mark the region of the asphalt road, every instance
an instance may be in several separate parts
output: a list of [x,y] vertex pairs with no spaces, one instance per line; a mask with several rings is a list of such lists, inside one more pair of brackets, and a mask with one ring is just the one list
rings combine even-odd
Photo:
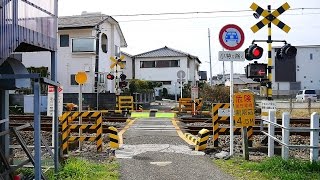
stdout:
[[232,177],[222,172],[213,164],[211,159],[202,152],[194,151],[190,148],[188,144],[179,137],[169,118],[147,118],[136,120],[134,124],[124,133],[124,144],[121,149],[116,151],[116,156],[120,164],[121,180],[196,180],[233,179]]

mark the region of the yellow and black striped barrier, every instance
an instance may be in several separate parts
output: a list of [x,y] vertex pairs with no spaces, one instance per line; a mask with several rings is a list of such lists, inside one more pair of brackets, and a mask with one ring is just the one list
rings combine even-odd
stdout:
[[185,133],[184,136],[185,134],[186,139],[190,141],[190,143],[191,141],[193,145],[196,145],[198,140],[198,137],[195,136],[189,133]]
[[209,138],[210,131],[206,129],[203,129],[199,131],[198,136],[198,140],[196,145],[195,148],[196,151],[200,151],[205,150],[207,146],[207,142]]
[[108,136],[110,141],[109,142],[109,147],[113,149],[119,149],[119,138],[118,131],[114,126],[113,128],[112,126],[108,128],[109,132],[109,135]]
[[229,116],[219,116],[218,113],[219,109],[228,109],[230,108],[230,104],[228,103],[215,103],[217,104],[212,104],[212,113],[213,129],[213,137],[214,147],[218,147],[219,130],[219,125],[218,121],[223,120],[228,120],[229,118]]
[[[230,121],[230,115],[226,116],[219,116],[218,113],[219,109],[224,110],[224,109],[228,109],[230,108],[230,104],[228,103],[217,103],[212,105],[212,112],[213,130],[213,141],[214,147],[218,147],[219,132],[220,133],[225,133],[223,134],[230,133],[230,127],[219,127],[219,121]],[[248,129],[247,134],[249,142],[249,146],[252,146],[253,134],[253,128],[252,126],[248,126]],[[234,127],[233,131],[235,132],[233,133],[241,133],[241,127]]]
[[[96,141],[97,145],[97,150],[98,152],[102,152],[102,119],[101,112],[99,111],[87,111],[83,112],[65,112],[60,118],[60,122],[62,125],[62,150],[63,154],[68,154],[68,143],[72,141]],[[96,131],[96,136],[70,136],[70,132],[72,129],[83,130],[95,129]],[[74,119],[78,118],[80,117],[85,117],[96,118],[96,124],[70,124],[72,123]]]
[[118,103],[118,109],[121,110],[123,109],[134,110],[133,103],[133,96],[118,96],[117,103],[118,101],[117,105]]
[[207,142],[209,138],[210,132],[210,131],[206,129],[203,129],[199,131],[197,136],[193,135],[189,133],[184,133],[185,138],[188,142],[190,144],[194,145],[196,151],[200,151],[205,150],[207,146]]

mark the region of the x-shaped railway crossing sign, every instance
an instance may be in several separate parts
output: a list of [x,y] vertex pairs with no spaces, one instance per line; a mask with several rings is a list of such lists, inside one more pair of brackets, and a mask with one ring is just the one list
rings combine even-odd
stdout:
[[265,17],[255,25],[251,27],[251,30],[255,33],[267,24],[271,22],[275,25],[277,26],[285,32],[287,33],[289,32],[291,28],[278,19],[277,17],[284,12],[290,8],[289,4],[287,3],[284,4],[277,9],[275,10],[271,13],[254,3],[252,3],[252,5],[250,7],[251,9],[261,16]]
[[109,57],[111,58],[109,59],[113,62],[110,67],[111,69],[115,67],[117,65],[119,65],[122,69],[126,66],[125,65],[122,61],[124,58],[123,54],[120,58]]

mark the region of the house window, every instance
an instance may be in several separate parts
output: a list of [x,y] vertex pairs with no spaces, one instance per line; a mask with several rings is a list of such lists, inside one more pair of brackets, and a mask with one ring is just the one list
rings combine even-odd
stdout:
[[104,53],[107,53],[108,49],[108,40],[107,35],[103,33],[101,37],[101,48]]
[[160,61],[156,61],[156,67],[170,67],[170,62],[168,61],[162,60]]
[[120,57],[120,47],[116,45],[115,46],[115,55],[116,57]]
[[79,38],[75,39],[72,39],[72,52],[95,52],[95,39],[93,38]]
[[78,85],[78,84],[75,80],[75,78],[76,74],[71,74],[70,77],[70,84],[73,85]]
[[170,63],[170,67],[180,67],[180,60],[171,60]]
[[105,83],[105,78],[104,74],[99,74],[99,83],[103,83],[101,84]]
[[156,61],[156,66],[157,68],[168,67],[180,67],[180,60],[158,60],[160,61]]
[[166,67],[180,67],[180,60],[162,60],[160,61],[156,61],[156,66],[157,68]]
[[171,81],[162,81],[162,84],[165,85],[171,85]]
[[140,68],[152,68],[157,67],[155,65],[155,61],[141,61],[140,64]]
[[121,62],[124,66],[124,68],[120,67],[120,69],[126,69],[126,61],[121,61]]
[[313,60],[313,55],[314,54],[310,53],[310,60]]
[[60,47],[69,47],[69,35],[60,35]]

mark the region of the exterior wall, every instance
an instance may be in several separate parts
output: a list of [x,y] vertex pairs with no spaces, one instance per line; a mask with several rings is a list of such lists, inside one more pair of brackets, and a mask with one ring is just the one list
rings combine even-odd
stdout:
[[[95,53],[83,53],[79,52],[75,53],[72,52],[72,39],[77,38],[90,37],[94,39],[95,35],[92,29],[80,29],[76,31],[72,30],[60,30],[58,33],[58,38],[64,34],[69,34],[69,47],[58,47],[58,80],[63,86],[65,93],[79,92],[79,85],[71,85],[71,74],[76,74],[80,71],[86,71],[88,78],[87,83],[84,84],[83,89],[83,93],[88,93],[93,92],[94,82],[94,77],[95,57]],[[60,39],[58,39],[59,41],[60,43]]]
[[[151,81],[171,81],[171,85],[164,85],[163,87],[167,88],[169,94],[174,94],[175,90],[175,82],[177,82],[177,73],[180,69],[186,72],[186,79],[193,81],[190,77],[192,77],[189,72],[187,66],[187,57],[162,57],[160,58],[136,58],[135,61],[135,65],[136,69],[135,73],[136,79],[146,80]],[[140,68],[140,61],[154,61],[157,60],[180,60],[180,67],[160,68]]]
[[[72,38],[82,38],[87,37],[96,38],[96,30],[89,28],[91,29],[83,29],[59,30],[58,35],[58,45],[57,58],[58,62],[57,64],[58,72],[57,74],[58,82],[62,84],[64,89],[64,93],[72,93],[79,92],[79,85],[71,85],[71,74],[76,74],[80,71],[86,71],[88,78],[87,83],[83,87],[83,93],[90,93],[94,92],[95,70],[96,53],[92,52],[89,53],[85,52],[80,52],[72,53]],[[108,48],[107,53],[103,52],[101,46],[101,39],[99,42],[99,72],[106,73],[116,70],[114,69],[110,69],[111,62],[110,57],[115,55],[115,50],[114,46],[116,45],[120,47],[120,34],[114,26],[109,23],[104,23],[100,25],[101,32],[100,35],[100,40],[103,33],[107,35],[108,41]],[[36,67],[46,66],[51,70],[50,52],[38,52],[34,53],[23,53],[22,57],[24,65],[27,67],[31,66]],[[59,47],[60,35],[69,34],[69,47]],[[114,92],[114,81],[105,81],[104,88],[112,93]]]
[[193,59],[189,59],[189,64],[190,62],[189,66],[188,71],[187,75],[188,73],[188,81],[191,81],[192,83],[192,85],[196,85],[196,81],[199,81],[199,73],[198,75],[199,69],[199,64],[197,60]]
[[[320,90],[320,78],[319,74],[320,60],[320,46],[299,46],[295,48],[297,48],[296,63],[296,80],[297,82],[301,82],[301,89],[311,89]],[[273,82],[272,87],[274,91],[279,91],[280,94],[289,94],[290,92],[290,83],[288,82],[275,82],[275,78],[273,75]],[[275,53],[274,48],[272,53],[273,53],[272,57],[274,57]],[[275,72],[273,68],[272,73],[274,73]],[[310,57],[312,53],[312,60]],[[274,58],[273,59],[273,65],[274,63]]]
[[123,72],[127,77],[127,79],[132,79],[133,73],[133,68],[132,70],[133,65],[132,62],[133,64],[132,58],[124,54],[121,54],[125,57],[123,61],[127,62],[126,63],[125,67],[124,69],[120,69],[120,71],[124,71]]

